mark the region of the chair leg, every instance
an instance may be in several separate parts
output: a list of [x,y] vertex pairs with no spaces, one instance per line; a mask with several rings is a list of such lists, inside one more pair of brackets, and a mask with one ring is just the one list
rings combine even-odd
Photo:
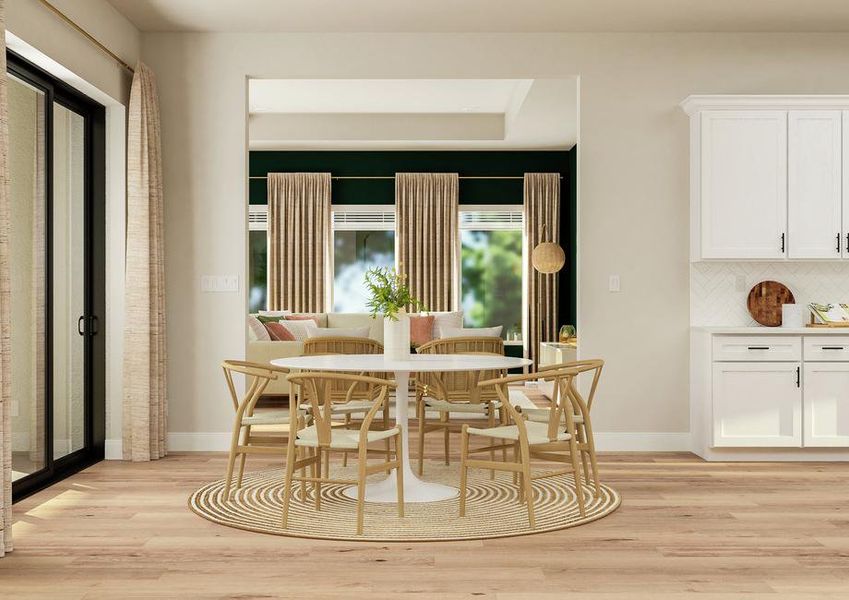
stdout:
[[534,505],[534,500],[530,470],[530,458],[527,446],[523,444],[521,446],[522,470],[522,480],[525,498],[527,506],[530,528],[535,529]]
[[593,476],[596,496],[600,495],[600,480],[598,471],[597,458],[591,424],[588,417],[584,424],[584,428],[592,472]]
[[[492,428],[495,426],[494,413],[490,408],[488,416],[488,427]],[[495,450],[490,450],[490,461],[495,463]],[[490,479],[493,480],[495,479],[495,470],[491,468],[490,473]]]
[[297,451],[291,453],[287,458],[285,479],[284,486],[284,498],[283,505],[282,526],[285,530],[288,526],[288,516],[292,491],[292,480],[294,472],[294,466],[297,459]]
[[466,513],[467,476],[467,465],[469,436],[468,431],[468,425],[464,424],[461,431],[461,457],[459,503],[459,516],[464,517]]
[[587,444],[586,443],[586,433],[584,429],[581,425],[576,426],[577,432],[579,449],[581,447],[580,454],[584,479],[585,484],[589,486],[590,482],[589,478],[590,474]]
[[[515,442],[513,446],[513,462],[518,464],[519,460],[519,443]],[[519,477],[519,473],[514,470],[512,477],[512,482],[515,486],[517,484]],[[520,504],[522,495],[520,490]]]
[[313,466],[316,473],[315,477],[320,480],[314,482],[314,493],[315,491],[314,505],[317,511],[320,511],[321,507],[321,483],[320,479],[323,475],[324,466],[323,468],[324,459],[326,456],[324,449],[320,448],[316,448],[316,456],[318,459],[318,464]]
[[418,441],[418,472],[419,476],[423,476],[424,448],[424,440],[426,421],[426,409],[422,396],[417,394],[416,404],[418,415],[419,436]]
[[231,440],[230,454],[229,454],[225,488],[225,499],[229,500],[232,480],[236,457],[239,436],[241,427],[237,424],[234,430]]
[[396,478],[397,494],[398,516],[402,518],[404,517],[404,493],[402,443],[401,433],[400,433],[394,437],[395,448]]
[[[350,414],[345,414],[345,429],[350,429],[351,418]],[[343,456],[342,467],[346,467],[348,463],[348,453],[343,451]]]
[[358,455],[358,480],[357,503],[357,520],[356,529],[357,535],[362,535],[363,531],[364,513],[364,500],[366,480],[367,453],[364,447],[360,447]]
[[[389,413],[390,405],[388,397],[384,403],[383,412],[383,429],[384,431],[389,429]],[[391,447],[390,444],[391,440],[388,438],[386,438],[385,443],[385,452],[386,450],[385,460],[386,464],[391,462],[390,451]],[[391,467],[387,467],[386,471],[387,475],[391,475]]]
[[581,482],[582,478],[580,471],[580,462],[578,456],[577,444],[574,436],[572,436],[569,441],[570,445],[570,451],[572,466],[574,474],[575,490],[579,508],[579,512],[582,517],[586,516],[584,493],[583,494],[584,488]]
[[449,418],[449,413],[445,412],[441,418],[444,425],[444,465],[449,466],[450,464],[450,432],[448,424]]
[[242,487],[246,461],[246,453],[241,453],[240,457],[239,466],[236,485],[236,489],[240,489]]

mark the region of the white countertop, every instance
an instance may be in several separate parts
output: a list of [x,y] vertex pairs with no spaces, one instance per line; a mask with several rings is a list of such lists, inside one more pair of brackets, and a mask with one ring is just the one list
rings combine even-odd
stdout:
[[713,334],[740,335],[838,335],[849,336],[849,328],[812,328],[808,327],[796,328],[770,327],[733,327],[711,326],[692,327],[692,329],[703,331]]

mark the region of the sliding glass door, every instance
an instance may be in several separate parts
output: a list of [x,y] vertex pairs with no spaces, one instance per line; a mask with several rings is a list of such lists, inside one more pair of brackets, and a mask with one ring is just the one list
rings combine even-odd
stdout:
[[103,380],[104,346],[100,325],[104,302],[104,108],[9,52],[7,78],[9,138],[9,168],[12,220],[9,233],[12,304],[12,445],[13,495],[17,499],[103,458],[104,424]]

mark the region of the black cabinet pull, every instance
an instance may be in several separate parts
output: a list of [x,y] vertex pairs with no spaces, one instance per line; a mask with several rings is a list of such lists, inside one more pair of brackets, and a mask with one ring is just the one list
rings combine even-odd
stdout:
[[796,371],[796,387],[799,388],[800,388],[800,368],[801,367],[797,366]]
[[748,346],[748,350],[769,350],[770,348],[771,347],[765,346]]
[[91,318],[91,335],[97,335],[99,331],[99,320],[97,316],[94,314]]
[[85,319],[85,317],[84,316],[80,316],[78,320],[78,333],[80,336],[84,336],[85,332],[83,328],[83,323]]
[[781,252],[784,253],[785,253],[785,238],[786,234],[782,232],[781,237]]
[[847,233],[846,236],[846,251],[848,255],[849,253],[849,233]]
[[845,347],[839,346],[841,347],[835,346],[825,346],[820,348],[823,350],[836,351],[843,351]]
[[836,237],[837,241],[836,246],[836,250],[839,255],[841,251],[841,236],[839,232]]

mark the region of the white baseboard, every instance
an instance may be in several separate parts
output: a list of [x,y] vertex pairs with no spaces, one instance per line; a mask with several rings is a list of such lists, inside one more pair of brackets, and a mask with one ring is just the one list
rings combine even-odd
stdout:
[[122,443],[122,439],[107,439],[105,442],[105,460],[123,460]]
[[[599,432],[595,434],[597,450],[602,451],[691,451],[690,433],[680,433],[652,432],[646,433],[624,432]],[[169,432],[168,437],[168,451],[229,451],[231,432]]]

